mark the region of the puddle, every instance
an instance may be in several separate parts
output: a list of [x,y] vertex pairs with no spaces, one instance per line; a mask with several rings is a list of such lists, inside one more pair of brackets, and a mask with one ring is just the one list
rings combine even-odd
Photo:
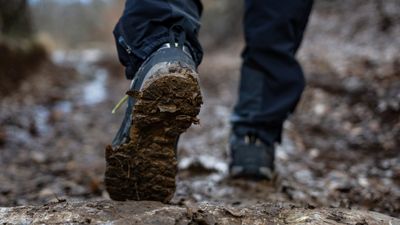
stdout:
[[80,99],[78,104],[91,105],[97,104],[103,101],[107,98],[106,84],[108,75],[108,72],[104,69],[96,65],[96,64],[104,55],[102,51],[97,49],[86,49],[88,50],[76,51],[67,51],[59,50],[54,52],[51,57],[52,61],[57,65],[65,66],[66,65],[74,67],[78,72],[82,76],[89,81],[80,86],[82,93],[81,99]]
[[63,50],[55,50],[51,55],[51,59],[54,64],[61,66],[75,64],[75,66],[80,65],[81,67],[91,65],[99,61],[103,56],[104,55],[102,51],[98,49],[87,49],[85,50],[71,50],[67,51]]
[[69,101],[59,101],[61,102],[57,102],[54,107],[54,110],[61,113],[66,114],[70,113],[72,110],[72,103]]
[[39,134],[45,134],[49,132],[50,128],[48,125],[48,119],[50,114],[48,109],[43,106],[39,106],[34,109],[34,113],[35,117],[34,116],[35,126]]
[[101,102],[105,100],[107,96],[106,88],[105,86],[107,79],[108,74],[106,70],[102,69],[97,69],[95,73],[95,78],[87,83],[83,85],[83,103],[87,105],[93,105]]

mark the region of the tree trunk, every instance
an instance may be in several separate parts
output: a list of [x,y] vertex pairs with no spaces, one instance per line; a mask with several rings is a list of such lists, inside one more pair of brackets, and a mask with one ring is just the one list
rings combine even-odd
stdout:
[[27,0],[0,0],[0,97],[14,92],[27,77],[33,75],[35,71],[47,58],[47,53],[42,44],[37,42],[33,35],[33,31],[31,21],[31,16]]
[[2,35],[6,37],[19,38],[30,38],[32,34],[32,25],[30,21],[31,16],[30,13],[27,1],[25,0],[0,0],[0,31]]

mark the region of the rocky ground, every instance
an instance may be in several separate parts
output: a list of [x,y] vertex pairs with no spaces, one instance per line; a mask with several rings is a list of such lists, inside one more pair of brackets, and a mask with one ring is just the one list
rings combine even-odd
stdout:
[[219,224],[224,225],[241,224],[245,225],[272,224],[299,225],[319,225],[330,224],[335,225],[344,224],[367,225],[395,225],[400,224],[400,220],[379,213],[345,209],[320,208],[318,209],[307,208],[309,209],[300,208],[290,204],[259,203],[248,207],[233,207],[202,203],[196,206],[190,205],[165,205],[159,202],[150,202],[146,201],[138,202],[133,201],[129,202],[116,202],[104,200],[102,201],[89,201],[77,203],[67,202],[63,201],[42,206],[32,206],[9,208],[0,208],[0,223],[5,225],[14,224],[106,224],[175,225],[210,225]]
[[[329,3],[319,4],[311,19],[309,29],[299,56],[308,78],[308,86],[296,113],[285,125],[285,136],[277,151],[277,167],[278,175],[273,182],[253,182],[229,179],[227,175],[228,157],[226,147],[229,130],[228,118],[236,96],[236,90],[239,77],[241,41],[236,41],[222,48],[217,48],[206,52],[205,59],[200,69],[201,83],[205,103],[200,114],[200,125],[192,127],[181,139],[179,147],[179,159],[178,188],[171,204],[195,207],[207,203],[217,207],[249,208],[266,204],[290,204],[303,210],[323,207],[371,210],[400,218],[400,67],[399,18],[396,13],[399,6],[395,1],[389,1],[385,9],[386,17],[379,14],[373,0],[355,7],[357,0],[333,10],[329,7]],[[104,150],[119,127],[123,112],[112,115],[111,110],[116,102],[122,97],[129,85],[123,77],[123,71],[112,54],[94,49],[78,51],[56,51],[51,54],[51,60],[43,65],[40,70],[23,81],[19,88],[2,95],[0,103],[0,206],[42,205],[51,202],[67,202],[109,199],[102,183],[105,166]],[[358,10],[358,17],[346,7]],[[342,25],[341,21],[346,21],[346,26]]]

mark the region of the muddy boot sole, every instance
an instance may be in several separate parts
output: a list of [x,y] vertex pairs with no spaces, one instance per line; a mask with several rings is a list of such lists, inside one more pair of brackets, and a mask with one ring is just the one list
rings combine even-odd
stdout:
[[167,72],[153,75],[142,87],[140,92],[134,94],[137,102],[134,107],[129,142],[114,149],[109,145],[106,150],[106,160],[105,185],[111,199],[120,201],[129,200],[149,200],[165,202],[169,202],[175,193],[176,186],[175,179],[177,172],[176,146],[179,135],[194,123],[198,123],[197,117],[202,101],[197,75],[194,71],[178,66],[169,68]]

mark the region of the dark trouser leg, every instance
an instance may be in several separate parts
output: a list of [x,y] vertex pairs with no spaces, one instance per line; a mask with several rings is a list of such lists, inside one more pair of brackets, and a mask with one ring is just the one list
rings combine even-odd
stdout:
[[238,100],[231,119],[235,133],[240,136],[250,133],[255,134],[265,142],[272,144],[280,141],[282,125],[289,114],[293,112],[299,100],[305,84],[301,67],[295,58],[295,54],[300,45],[312,6],[313,0],[283,0],[279,1],[271,0],[245,0],[245,17],[244,21],[246,46],[242,55],[243,60]]
[[200,64],[202,57],[202,50],[197,40],[197,36],[200,26],[200,18],[202,11],[202,6],[200,0],[127,0],[123,14],[114,30],[114,35],[116,39],[119,58],[121,62],[126,68],[126,75],[128,79],[132,79],[137,70],[141,64],[149,55],[160,47],[164,43],[170,42],[170,31],[175,27],[184,30],[186,35],[186,44],[190,49],[197,65]]

